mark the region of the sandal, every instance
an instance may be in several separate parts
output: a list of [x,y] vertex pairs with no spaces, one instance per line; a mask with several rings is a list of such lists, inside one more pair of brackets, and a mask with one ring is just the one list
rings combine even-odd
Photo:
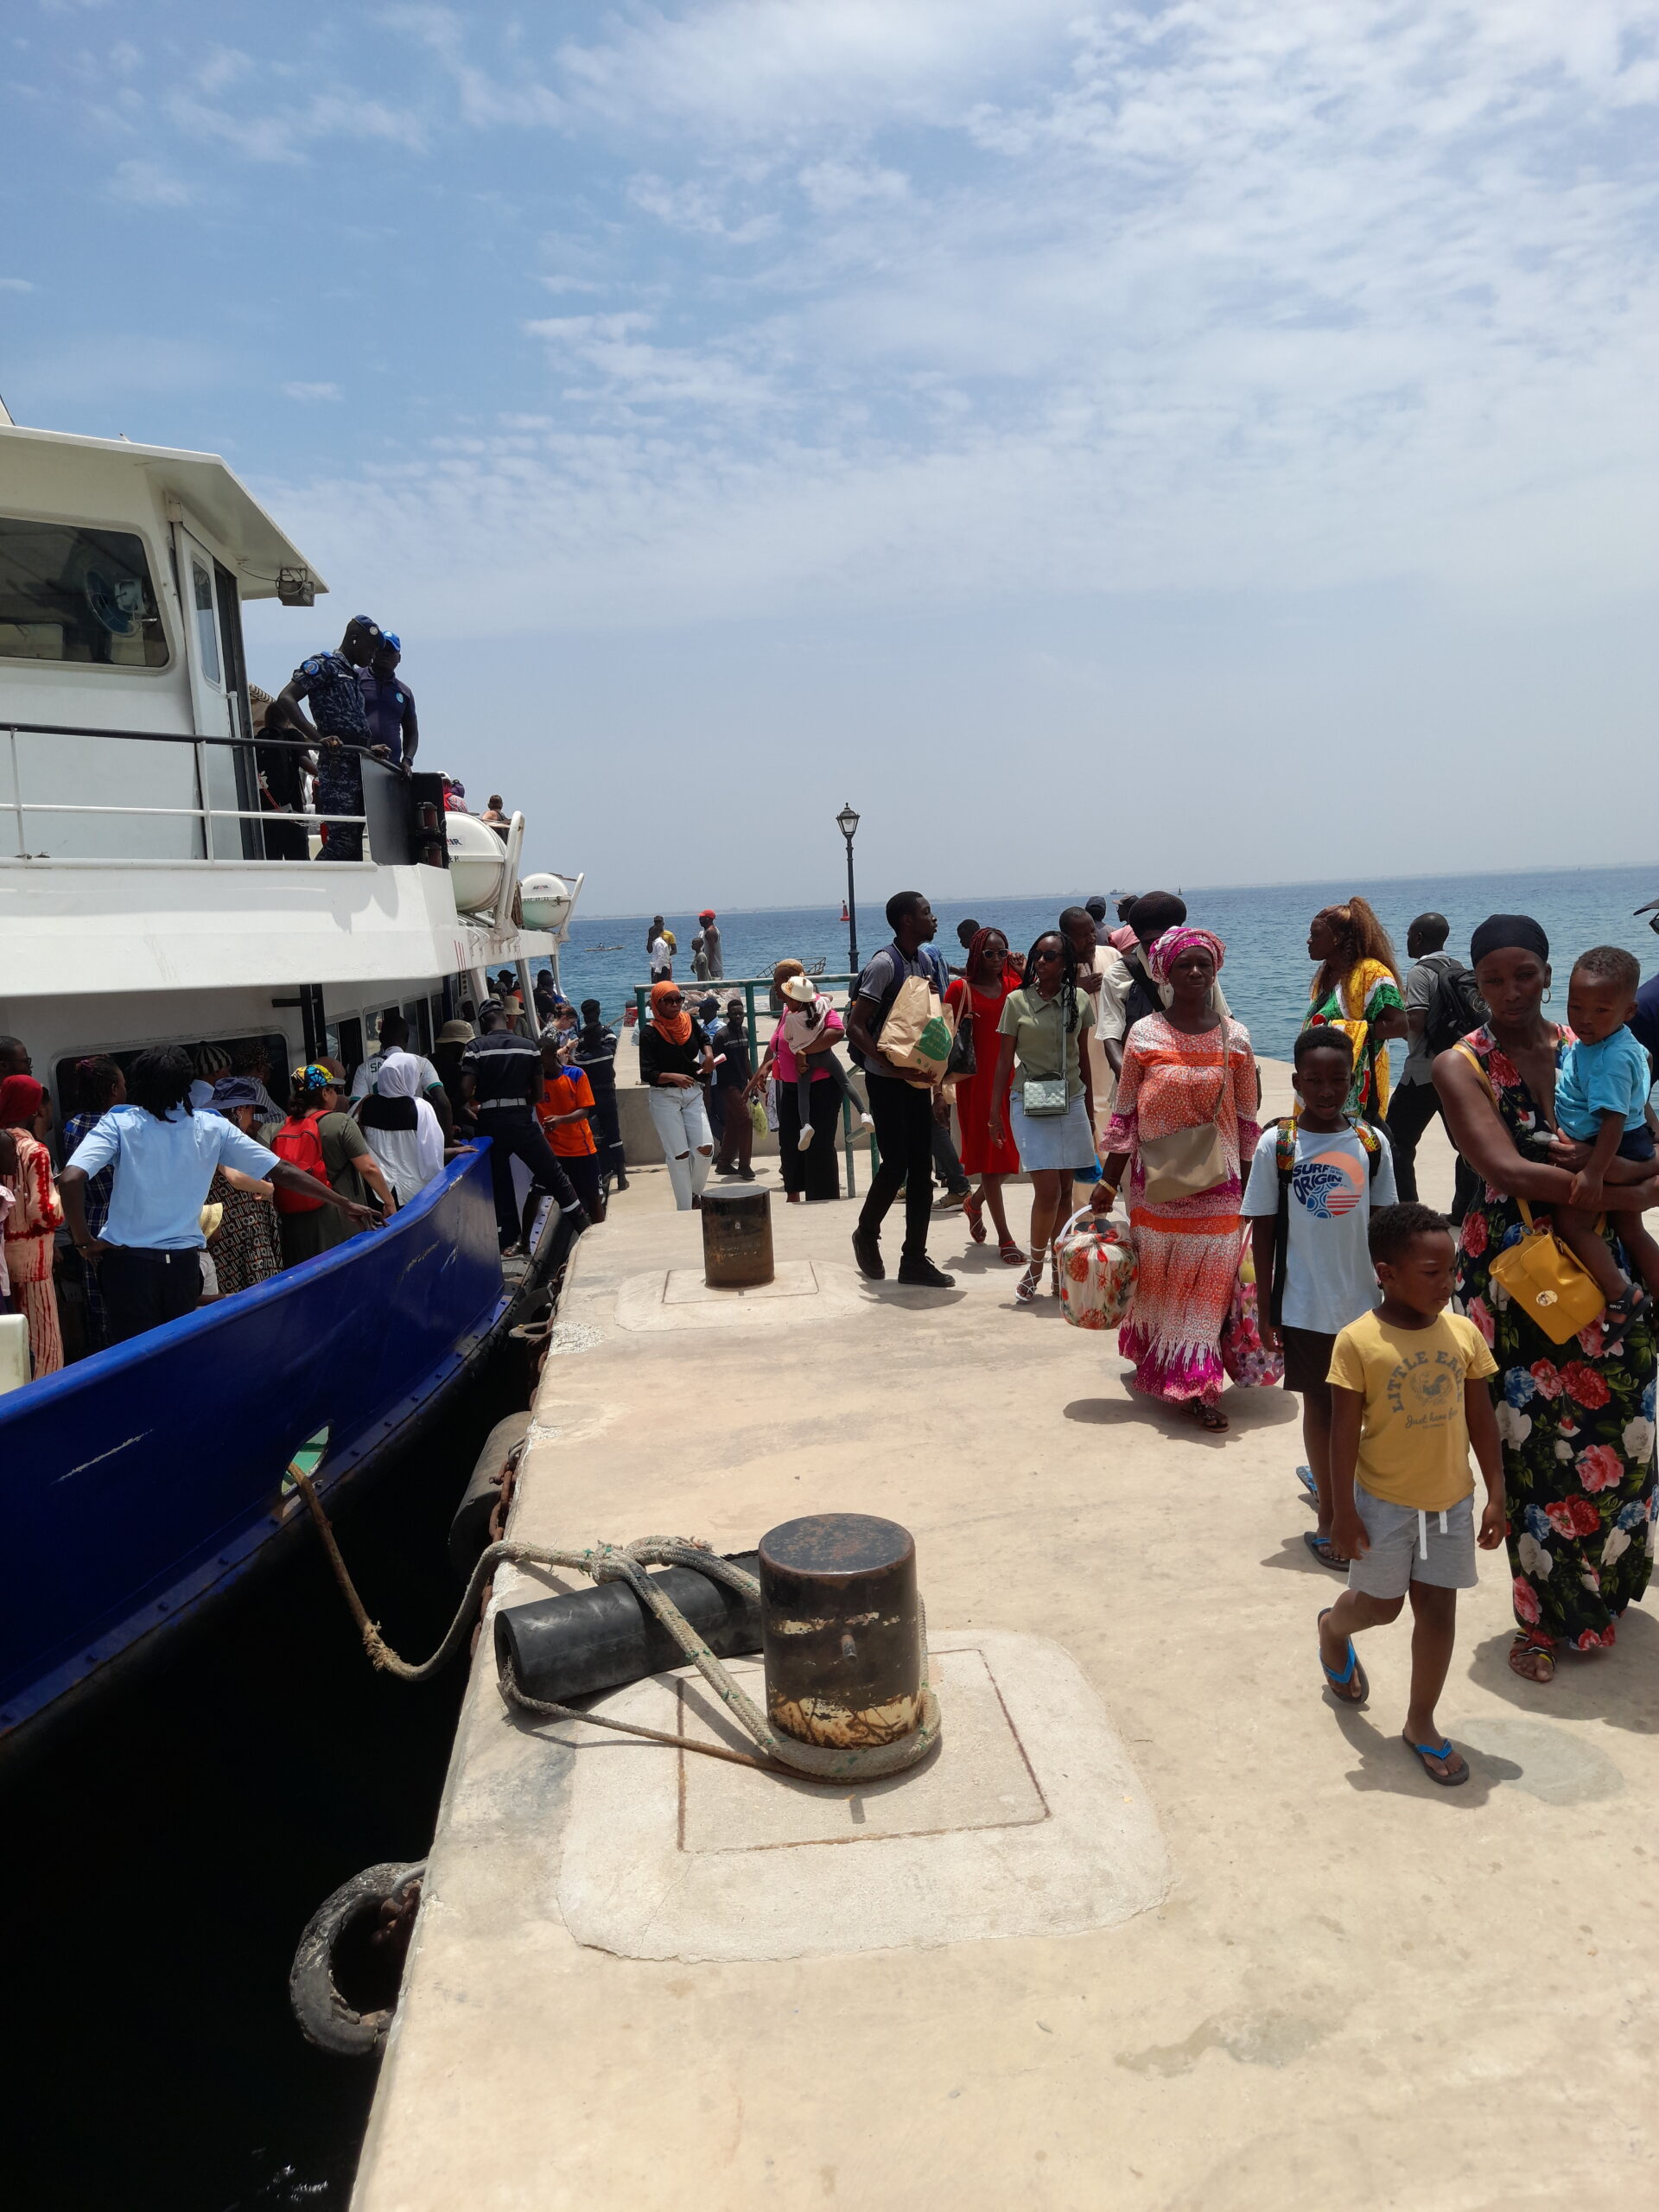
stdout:
[[1028,1305],[1034,1301],[1040,1281],[1042,1271],[1042,1262],[1039,1259],[1027,1265],[1026,1271],[1015,1288],[1014,1296],[1017,1302]]
[[[1320,1649],[1320,1663],[1330,1693],[1338,1702],[1357,1706],[1364,1702],[1369,1694],[1369,1684],[1363,1668],[1358,1661],[1351,1637],[1346,1644],[1346,1664],[1339,1673],[1331,1669],[1324,1662],[1322,1645]],[[1330,1609],[1322,1609],[1317,1618],[1320,1624],[1326,1618]]]
[[970,1191],[963,1198],[963,1210],[967,1220],[971,1239],[976,1244],[983,1243],[988,1236],[983,1219],[983,1201],[976,1194]]
[[1295,1470],[1297,1479],[1308,1497],[1317,1502],[1319,1493],[1317,1482],[1309,1466],[1299,1464]]
[[1004,1263],[1012,1266],[1021,1266],[1025,1264],[1027,1257],[1025,1251],[1009,1237],[999,1240],[999,1255]]
[[1646,1289],[1631,1282],[1618,1298],[1606,1302],[1604,1311],[1604,1325],[1606,1335],[1617,1337],[1650,1312],[1653,1301]]
[[[1438,1745],[1412,1743],[1408,1736],[1402,1735],[1402,1740],[1413,1753],[1417,1756],[1429,1778],[1440,1786],[1454,1787],[1467,1782],[1471,1773],[1468,1764],[1455,1750],[1449,1739],[1445,1739]],[[1458,1762],[1456,1768],[1449,1772],[1437,1770],[1431,1760],[1445,1763],[1455,1758]]]
[[[1509,1666],[1519,1677],[1541,1687],[1554,1679],[1556,1663],[1553,1644],[1547,1639],[1522,1630],[1515,1637],[1508,1655]],[[1541,1668],[1535,1669],[1516,1662],[1529,1657],[1543,1662]]]
[[1198,1421],[1205,1430],[1211,1433],[1227,1432],[1230,1426],[1229,1416],[1218,1407],[1201,1399],[1195,1402]]
[[1322,1566],[1345,1574],[1351,1562],[1336,1551],[1330,1535],[1322,1535],[1314,1531],[1304,1531],[1302,1540],[1312,1554]]

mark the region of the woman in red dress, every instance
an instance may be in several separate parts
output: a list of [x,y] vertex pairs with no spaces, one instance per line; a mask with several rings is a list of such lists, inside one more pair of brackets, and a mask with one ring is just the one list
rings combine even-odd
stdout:
[[[960,1156],[964,1173],[980,1178],[977,1190],[969,1190],[963,1206],[975,1243],[986,1240],[983,1211],[988,1205],[998,1234],[1000,1256],[1007,1265],[1024,1265],[1026,1255],[1011,1236],[1004,1208],[1002,1185],[1007,1176],[1020,1172],[1019,1153],[1010,1135],[994,1146],[988,1135],[992,1090],[999,1053],[998,1026],[1005,1000],[1023,982],[1019,967],[1010,957],[1007,937],[995,928],[981,928],[969,941],[963,976],[950,983],[945,1002],[960,1010],[966,1001],[972,1022],[976,1073],[956,1085],[954,1093],[960,1126]],[[1006,1131],[1008,1122],[1008,1080],[1004,1080],[1000,1118]]]

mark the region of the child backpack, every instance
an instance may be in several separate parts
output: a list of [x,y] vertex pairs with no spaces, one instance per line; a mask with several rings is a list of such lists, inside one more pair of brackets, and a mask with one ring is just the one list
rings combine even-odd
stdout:
[[1487,1021],[1490,1013],[1476,986],[1473,971],[1465,966],[1440,973],[1425,1013],[1424,1045],[1431,1058],[1449,1049]]
[[[1296,1115],[1276,1118],[1274,1154],[1278,1186],[1278,1204],[1274,1227],[1274,1285],[1268,1319],[1275,1330],[1282,1326],[1282,1310],[1287,1259],[1290,1192],[1295,1165]],[[1375,1184],[1385,1138],[1366,1120],[1344,1117],[1345,1125],[1357,1139],[1367,1155],[1370,1184]]]
[[[282,1160],[323,1181],[327,1180],[323,1150],[314,1116],[289,1116],[272,1135],[269,1145]],[[299,1213],[318,1210],[325,1201],[277,1185],[275,1201],[279,1212]]]

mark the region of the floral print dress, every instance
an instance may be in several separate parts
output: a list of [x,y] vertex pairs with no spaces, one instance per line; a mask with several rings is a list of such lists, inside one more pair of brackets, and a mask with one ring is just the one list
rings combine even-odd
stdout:
[[[1600,1319],[1560,1346],[1538,1330],[1490,1274],[1491,1260],[1525,1233],[1517,1200],[1484,1186],[1462,1222],[1458,1288],[1465,1309],[1491,1347],[1499,1366],[1492,1384],[1503,1451],[1514,1606],[1517,1623],[1537,1641],[1585,1651],[1613,1644],[1618,1616],[1647,1588],[1654,1548],[1655,1333],[1649,1316],[1609,1338]],[[1463,1040],[1490,1079],[1500,1117],[1524,1157],[1538,1156],[1529,1140],[1552,1126],[1509,1058],[1483,1027]],[[1557,1031],[1557,1063],[1573,1033]],[[1548,1217],[1548,1209],[1534,1208],[1534,1221]]]

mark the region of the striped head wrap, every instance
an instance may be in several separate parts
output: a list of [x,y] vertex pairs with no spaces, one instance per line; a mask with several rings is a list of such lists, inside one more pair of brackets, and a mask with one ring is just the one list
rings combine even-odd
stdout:
[[1224,944],[1211,931],[1194,925],[1181,924],[1167,930],[1149,946],[1147,956],[1147,966],[1154,980],[1163,984],[1168,982],[1171,967],[1182,954],[1195,948],[1208,951],[1218,973],[1224,962]]

